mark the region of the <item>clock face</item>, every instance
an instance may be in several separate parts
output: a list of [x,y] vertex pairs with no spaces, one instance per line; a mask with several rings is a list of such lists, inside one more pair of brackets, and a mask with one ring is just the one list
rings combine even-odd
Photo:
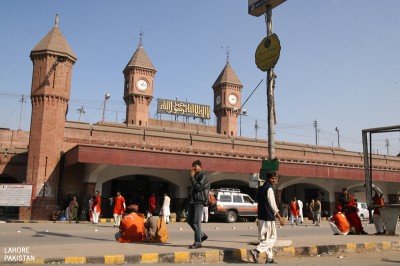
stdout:
[[141,91],[143,91],[147,89],[148,87],[148,83],[147,81],[143,79],[139,79],[136,84],[137,89]]
[[216,103],[218,106],[221,102],[221,97],[219,94],[216,98]]
[[229,94],[228,101],[231,105],[235,105],[237,103],[237,99],[236,95],[232,94],[230,96]]

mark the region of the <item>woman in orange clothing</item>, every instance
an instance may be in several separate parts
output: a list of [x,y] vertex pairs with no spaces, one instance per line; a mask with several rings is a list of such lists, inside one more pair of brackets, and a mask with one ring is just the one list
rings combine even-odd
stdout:
[[299,210],[296,198],[295,196],[294,198],[290,203],[290,224],[293,225],[294,219],[296,224],[297,226],[299,222],[298,218],[299,214]]
[[144,215],[136,213],[138,208],[138,205],[131,205],[127,207],[127,211],[131,213],[123,217],[119,227],[120,231],[115,235],[116,239],[119,243],[141,242],[144,240],[145,234],[144,219]]

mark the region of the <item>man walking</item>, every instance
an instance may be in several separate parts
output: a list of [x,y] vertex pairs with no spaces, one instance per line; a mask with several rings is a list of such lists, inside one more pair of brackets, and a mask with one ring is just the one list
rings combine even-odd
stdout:
[[119,191],[115,194],[117,195],[113,198],[110,198],[110,200],[112,200],[114,206],[113,210],[114,224],[114,228],[119,228],[122,217],[126,209],[126,205],[125,200],[123,196],[121,196],[121,194]]
[[321,214],[322,210],[321,203],[319,199],[320,198],[316,198],[313,209],[313,215],[315,223],[315,226],[320,226],[321,220]]
[[101,211],[101,196],[99,195],[99,191],[97,191],[96,190],[95,195],[93,198],[92,210],[93,218],[93,224],[98,224],[99,218]]
[[293,222],[295,222],[297,226],[299,223],[299,210],[297,200],[295,196],[292,201],[290,203],[290,224],[294,227]]
[[167,224],[169,223],[170,211],[170,198],[165,191],[164,196],[163,204],[161,210],[160,215],[163,216],[165,223]]
[[208,195],[210,188],[210,184],[206,175],[202,171],[202,166],[201,161],[197,160],[192,163],[191,180],[191,184],[192,184],[189,195],[189,202],[187,222],[190,225],[194,232],[194,244],[188,248],[192,249],[202,248],[202,242],[206,240],[208,237],[201,229],[201,223],[203,207],[207,204]]
[[255,263],[258,263],[259,254],[266,251],[267,257],[266,264],[274,264],[273,255],[273,246],[277,239],[277,234],[275,222],[275,218],[278,218],[280,225],[284,227],[284,221],[280,214],[276,204],[274,192],[273,187],[277,182],[276,172],[269,171],[266,175],[266,181],[263,186],[259,187],[257,196],[258,202],[258,237],[260,242],[255,249],[250,251],[251,254]]
[[299,213],[299,217],[300,223],[303,223],[304,220],[303,215],[303,203],[299,198],[297,201],[298,208],[300,209],[298,209]]

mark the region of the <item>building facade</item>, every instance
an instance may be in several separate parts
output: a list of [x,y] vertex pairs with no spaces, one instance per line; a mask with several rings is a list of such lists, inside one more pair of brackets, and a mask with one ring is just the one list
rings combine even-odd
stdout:
[[[237,120],[240,113],[242,84],[228,61],[212,86],[214,103],[213,110],[217,118],[217,126],[215,126],[149,118],[149,106],[157,91],[154,81],[157,71],[144,49],[141,40],[137,49],[123,70],[124,85],[122,89],[126,106],[126,118],[124,123],[113,123],[102,121],[92,124],[66,120],[71,87],[72,70],[77,58],[60,29],[56,18],[56,24],[31,52],[30,57],[33,63],[32,85],[31,89],[32,115],[30,132],[0,130],[0,182],[33,184],[32,207],[19,207],[19,219],[48,219],[52,211],[65,207],[72,195],[77,196],[80,202],[98,190],[103,197],[104,207],[108,204],[107,199],[120,190],[129,203],[139,202],[141,196],[146,197],[152,193],[160,197],[166,191],[172,199],[172,209],[177,212],[182,208],[190,185],[189,174],[193,160],[201,160],[214,188],[225,187],[239,188],[254,197],[262,160],[267,158],[267,140],[240,137],[237,133]],[[318,196],[324,204],[324,208],[332,212],[335,201],[342,188],[346,187],[361,201],[365,201],[363,154],[337,148],[282,142],[276,142],[276,157],[280,160],[279,181],[276,192],[278,201],[288,201],[295,196],[306,202]],[[384,193],[387,201],[398,204],[400,192],[400,157],[373,155],[374,182]],[[108,208],[104,208],[103,216],[108,216]]]

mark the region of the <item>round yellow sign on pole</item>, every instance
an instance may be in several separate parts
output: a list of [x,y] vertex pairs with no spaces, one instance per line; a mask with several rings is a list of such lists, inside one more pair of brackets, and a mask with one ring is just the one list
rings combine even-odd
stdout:
[[256,50],[255,57],[255,61],[258,68],[264,72],[269,70],[275,66],[279,59],[281,47],[280,42],[277,35],[273,34],[269,36],[264,38],[258,46]]

